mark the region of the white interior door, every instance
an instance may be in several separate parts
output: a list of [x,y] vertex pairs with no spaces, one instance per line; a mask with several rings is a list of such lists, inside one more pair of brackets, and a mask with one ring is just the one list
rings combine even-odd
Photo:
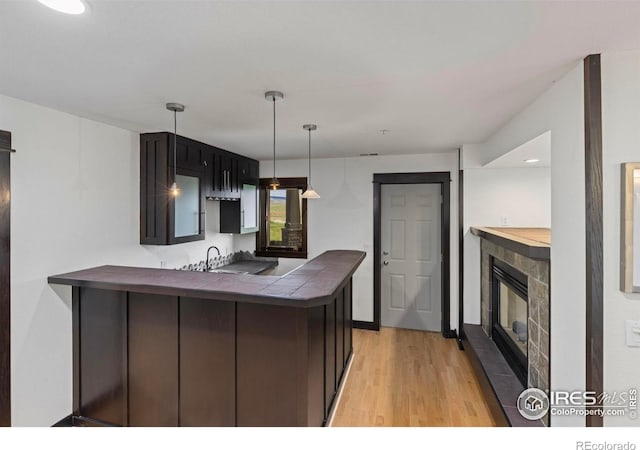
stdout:
[[436,184],[409,184],[389,185],[382,184],[381,189],[381,262],[381,322],[383,326],[433,331],[441,331],[441,265],[440,218],[441,212],[440,186]]

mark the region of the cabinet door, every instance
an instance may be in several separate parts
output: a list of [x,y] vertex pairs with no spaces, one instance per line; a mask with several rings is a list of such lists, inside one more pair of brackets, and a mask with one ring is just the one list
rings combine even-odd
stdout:
[[238,156],[226,151],[221,151],[222,186],[222,197],[227,198],[240,198],[240,189],[238,173],[239,173],[239,161]]
[[220,184],[221,186],[220,177],[221,170],[220,157],[220,152],[214,147],[207,146],[203,151],[204,155],[203,156],[205,162],[204,173],[204,195],[208,198],[212,199],[220,196],[221,191]]
[[178,334],[178,298],[174,297],[135,293],[131,292],[129,296],[128,327],[129,345],[129,370],[128,374],[129,386],[129,426],[152,426],[173,427],[178,426],[179,385]]
[[[204,149],[206,145],[202,143],[178,136],[177,144],[176,163],[176,167],[179,169],[184,169],[193,171],[204,172],[205,162]],[[171,135],[170,142],[172,146],[173,135]],[[173,162],[171,160],[169,165],[173,166]]]
[[239,175],[241,184],[252,184],[259,185],[259,165],[258,161],[253,160],[249,158],[244,157],[240,157],[239,164]]
[[180,324],[179,354],[180,362],[180,426],[206,426],[210,427],[235,426],[235,304],[231,302],[181,297],[179,318]]

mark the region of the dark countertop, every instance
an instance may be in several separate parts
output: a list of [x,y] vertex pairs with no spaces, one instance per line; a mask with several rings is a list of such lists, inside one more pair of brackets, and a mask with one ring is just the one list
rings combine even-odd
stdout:
[[119,266],[102,266],[48,277],[49,284],[55,284],[102,289],[211,299],[252,303],[259,303],[307,308],[330,303],[334,297],[334,293],[343,286],[353,274],[365,257],[365,252],[350,250],[334,250],[326,252],[311,260],[292,272],[282,277],[263,275],[212,273]]

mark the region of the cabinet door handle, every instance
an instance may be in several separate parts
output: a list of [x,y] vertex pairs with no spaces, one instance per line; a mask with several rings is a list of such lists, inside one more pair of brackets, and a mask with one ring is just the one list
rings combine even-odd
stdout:
[[241,228],[244,228],[245,218],[245,211],[243,210],[241,210]]
[[208,166],[206,165],[208,165],[206,160],[203,160],[202,163],[203,166],[206,167]]

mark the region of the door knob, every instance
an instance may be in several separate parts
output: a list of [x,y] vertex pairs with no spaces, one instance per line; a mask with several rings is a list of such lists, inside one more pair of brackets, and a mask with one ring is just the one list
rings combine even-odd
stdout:
[[383,265],[388,266],[389,265],[389,261],[383,261]]

